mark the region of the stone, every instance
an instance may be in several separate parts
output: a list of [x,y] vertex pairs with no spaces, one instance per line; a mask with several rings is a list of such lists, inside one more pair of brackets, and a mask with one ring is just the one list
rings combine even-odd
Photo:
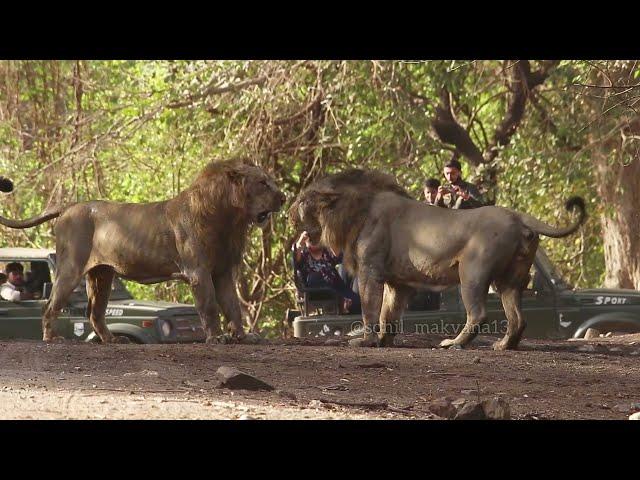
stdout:
[[254,417],[252,417],[246,414],[242,414],[238,419],[239,420],[256,420],[256,418]]
[[600,335],[600,331],[594,328],[588,328],[586,332],[585,331],[584,339],[588,340],[590,339],[599,338]]
[[640,403],[636,402],[632,402],[634,403],[630,403],[618,404],[612,407],[612,409],[618,412],[623,413],[628,413],[638,411],[640,410]]
[[458,410],[468,401],[466,398],[460,398],[453,401],[452,400],[452,405]]
[[266,339],[264,339],[258,334],[251,332],[247,332],[241,339],[228,333],[223,334],[217,337],[208,338],[205,343],[220,344],[237,344],[254,345],[258,344],[267,343]]
[[251,345],[260,344],[264,344],[268,343],[268,340],[263,338],[259,334],[252,332],[248,332],[242,340],[240,340],[240,343],[245,344]]
[[450,419],[455,416],[457,412],[457,408],[453,404],[450,399],[444,397],[435,400],[431,402],[428,406],[429,411],[434,414],[438,416],[443,418]]
[[386,364],[379,362],[370,362],[372,363],[367,363],[357,364],[357,367],[362,368],[387,368]]
[[280,397],[285,398],[291,400],[297,400],[297,396],[294,393],[286,391],[280,390],[276,390],[276,392],[274,392],[280,396]]
[[482,420],[487,419],[481,402],[471,401],[467,401],[458,411],[453,420]]
[[222,388],[234,389],[253,390],[274,390],[274,387],[255,377],[241,371],[235,367],[223,366],[217,370],[216,374],[220,380],[219,387]]
[[629,420],[640,420],[640,412],[637,412],[629,416]]
[[577,348],[578,351],[583,352],[596,352],[596,347],[593,345],[584,345]]
[[324,405],[320,400],[314,399],[310,401],[308,405],[309,408],[323,408]]
[[625,413],[629,413],[630,408],[629,404],[617,404],[612,407],[613,410],[618,412]]
[[488,400],[484,400],[482,403],[483,410],[487,419],[496,420],[509,420],[511,417],[509,404],[505,400],[498,397],[493,398]]

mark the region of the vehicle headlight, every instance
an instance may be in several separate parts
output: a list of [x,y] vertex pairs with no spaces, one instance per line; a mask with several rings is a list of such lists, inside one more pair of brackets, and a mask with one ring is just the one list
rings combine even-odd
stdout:
[[171,322],[168,320],[163,320],[161,324],[161,330],[164,336],[168,337],[171,335],[173,327],[172,326]]

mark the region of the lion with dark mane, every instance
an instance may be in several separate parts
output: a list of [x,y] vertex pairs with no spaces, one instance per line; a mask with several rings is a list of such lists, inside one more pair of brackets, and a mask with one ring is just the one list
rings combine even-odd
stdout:
[[311,185],[300,194],[290,209],[290,218],[297,230],[306,230],[312,242],[319,242],[337,252],[343,251],[345,268],[358,277],[363,314],[364,337],[351,342],[356,346],[390,346],[397,331],[397,324],[411,295],[418,289],[441,291],[451,285],[459,284],[467,315],[466,325],[456,339],[445,339],[441,347],[463,346],[471,342],[487,318],[485,305],[490,284],[500,293],[508,323],[506,336],[494,344],[494,350],[516,349],[525,328],[525,322],[520,309],[521,294],[529,280],[529,272],[538,246],[540,234],[556,238],[564,237],[576,231],[586,218],[584,203],[580,197],[570,198],[566,205],[568,210],[578,209],[580,216],[574,224],[564,228],[554,228],[528,215],[497,206],[489,206],[471,210],[451,210],[428,205],[415,200],[388,174],[357,169],[327,176]]
[[117,341],[105,325],[105,312],[114,276],[147,284],[177,279],[190,283],[195,299],[195,305],[207,336],[207,342],[216,342],[222,333],[218,316],[218,305],[231,327],[232,335],[240,340],[244,335],[233,273],[241,260],[250,225],[255,224],[263,228],[268,224],[271,213],[279,210],[286,199],[273,180],[263,169],[240,160],[210,162],[189,187],[171,200],[140,204],[103,201],[90,201],[49,209],[40,215],[27,220],[15,221],[0,216],[0,224],[13,228],[28,228],[58,217],[55,227],[57,263],[56,277],[51,296],[43,313],[43,339],[48,342],[55,338],[53,326],[59,312],[67,303],[69,297],[85,274],[89,304],[88,309],[92,326],[103,343]]

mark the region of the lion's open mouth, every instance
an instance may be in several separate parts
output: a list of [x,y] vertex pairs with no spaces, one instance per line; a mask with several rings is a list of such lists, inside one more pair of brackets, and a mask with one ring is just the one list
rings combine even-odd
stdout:
[[270,216],[272,212],[273,211],[267,210],[259,213],[256,218],[257,222],[258,223],[262,223],[266,221]]

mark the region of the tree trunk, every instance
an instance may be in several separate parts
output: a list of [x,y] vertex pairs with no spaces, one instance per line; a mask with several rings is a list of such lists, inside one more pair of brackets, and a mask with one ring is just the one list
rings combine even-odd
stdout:
[[[626,99],[621,100],[621,89],[615,85],[629,84],[635,69],[635,62],[612,62],[606,74],[599,74],[599,81],[604,100],[599,121],[599,132],[610,131],[608,135],[599,142],[599,147],[595,152],[596,177],[598,182],[598,192],[604,204],[604,213],[601,218],[605,259],[605,287],[640,289],[640,116],[631,108],[625,108]],[[620,104],[620,108],[615,111],[613,102]],[[628,99],[632,101],[637,93],[633,92]]]
[[605,211],[601,219],[603,235],[606,273],[604,284],[606,287],[640,289],[640,155],[634,154],[631,161],[625,165],[621,160],[611,162],[612,151],[602,151],[598,153],[596,174],[598,181],[599,193],[605,205]]

